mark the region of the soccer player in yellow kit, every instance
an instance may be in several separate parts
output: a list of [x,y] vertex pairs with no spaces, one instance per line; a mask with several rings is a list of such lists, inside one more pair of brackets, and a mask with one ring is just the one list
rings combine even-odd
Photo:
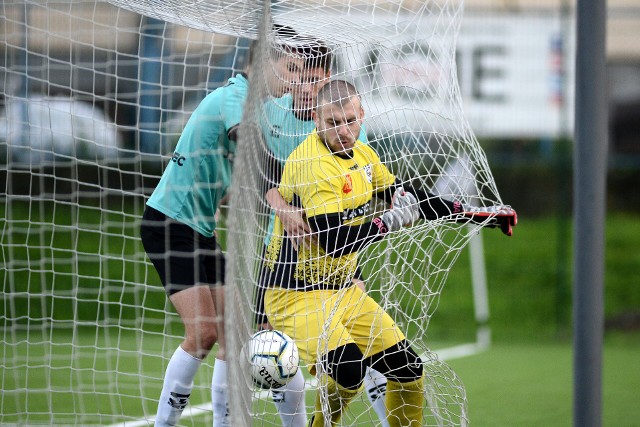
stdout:
[[[367,365],[384,374],[388,379],[385,403],[389,426],[417,427],[422,425],[424,390],[422,362],[392,318],[371,298],[351,281],[358,268],[358,251],[370,243],[381,240],[388,232],[395,231],[418,220],[452,216],[453,220],[483,221],[490,217],[490,225],[498,225],[508,235],[516,222],[516,212],[507,207],[471,208],[459,202],[448,201],[418,189],[405,189],[381,162],[373,149],[357,140],[364,113],[357,90],[347,81],[333,80],[320,89],[314,116],[316,129],[287,159],[278,190],[286,201],[303,209],[317,242],[294,249],[277,219],[273,237],[266,252],[262,280],[267,289],[265,297],[265,311],[272,326],[296,340],[301,356],[313,375],[319,367],[319,379],[327,388],[328,415],[332,424],[338,421],[345,407],[361,388]],[[373,196],[392,202],[392,208],[372,219],[371,204]],[[326,425],[319,392],[310,426],[316,427]]]
[[[291,92],[279,98],[272,98],[264,104],[264,120],[261,124],[263,129],[264,141],[274,160],[272,175],[268,177],[268,182],[274,182],[273,188],[267,192],[266,198],[278,212],[278,217],[295,248],[299,245],[296,236],[309,235],[310,230],[303,216],[299,214],[300,209],[286,203],[276,188],[280,180],[281,171],[288,157],[293,151],[316,127],[312,114],[315,107],[318,90],[330,80],[332,56],[331,50],[318,40],[308,42],[309,46],[299,84],[294,85]],[[271,396],[285,427],[307,427],[307,415],[304,410],[305,400],[305,383],[302,370],[298,370],[294,378],[283,387],[271,389]],[[380,420],[381,427],[388,427],[384,402],[384,395],[386,388],[386,378],[375,370],[368,369],[364,381],[366,394]],[[270,328],[263,310],[262,297],[263,289],[259,290],[256,322],[259,328]],[[365,285],[361,274],[356,273],[353,278],[354,283],[364,289]],[[366,131],[363,126],[357,138],[364,144],[368,143]],[[272,226],[276,222],[273,214],[265,241],[267,247],[271,237]]]

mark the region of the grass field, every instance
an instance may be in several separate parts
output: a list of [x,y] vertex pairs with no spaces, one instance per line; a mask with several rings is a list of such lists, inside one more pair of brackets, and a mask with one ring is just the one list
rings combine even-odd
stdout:
[[[75,209],[70,205],[13,201],[9,212],[1,203],[2,255],[0,310],[0,376],[3,389],[0,400],[0,425],[106,425],[153,415],[166,361],[178,343],[181,331],[166,304],[164,294],[152,269],[140,267],[143,255],[136,228],[140,206],[126,213],[93,205]],[[494,345],[485,353],[449,362],[466,385],[472,426],[571,426],[572,412],[571,293],[571,223],[551,217],[543,219],[522,217],[511,239],[494,230],[483,232]],[[640,309],[640,252],[636,251],[640,235],[640,219],[635,215],[616,214],[607,218],[605,311],[608,326],[603,372],[604,426],[640,426],[640,414],[636,404],[640,381],[640,331],[636,320]],[[468,252],[464,251],[450,272],[437,310],[429,326],[429,337],[437,337],[436,348],[474,329],[460,314],[472,312]],[[200,370],[191,405],[204,405],[204,410],[184,421],[184,425],[210,425],[209,384],[212,369],[209,362]],[[264,405],[263,425],[278,425],[271,403],[259,399],[255,405]],[[371,419],[367,404],[355,404],[346,420]],[[631,331],[615,330],[623,326]]]
[[[53,339],[57,342],[37,344],[35,335],[18,337],[21,344],[13,349],[13,356],[5,349],[2,359],[19,355],[25,369],[11,372],[3,371],[4,390],[13,390],[2,397],[2,413],[7,414],[28,410],[32,415],[21,414],[19,423],[17,417],[2,416],[2,425],[24,424],[75,425],[110,425],[127,420],[131,422],[155,415],[155,399],[161,383],[159,376],[163,367],[158,355],[167,351],[167,343],[160,337],[118,334],[118,351],[113,350],[113,342],[107,346],[104,337],[97,341],[89,335],[73,338],[62,332]],[[488,351],[448,362],[465,384],[468,396],[471,426],[570,426],[572,417],[572,351],[569,343],[494,344]],[[637,404],[637,392],[640,388],[640,334],[608,336],[604,351],[603,386],[603,426],[640,426],[640,408]],[[208,385],[212,371],[209,363],[199,373],[191,404],[194,408],[204,404],[204,409],[191,418],[187,411],[181,425],[192,426],[210,425]],[[255,410],[262,413],[258,425],[278,426],[273,405],[267,400],[256,400]],[[376,419],[366,403],[359,401],[352,406],[345,421]],[[75,412],[104,414],[92,417],[76,418]],[[314,393],[307,393],[308,406],[312,404]],[[76,360],[70,369],[68,360],[69,356]],[[139,356],[140,344],[145,352]],[[96,347],[104,351],[94,352]],[[43,398],[45,390],[49,398]]]
[[[519,344],[496,344],[486,352],[470,357],[451,361],[450,364],[465,384],[468,395],[471,425],[479,427],[498,426],[528,426],[563,427],[572,425],[573,409],[573,366],[572,361],[573,353],[569,343]],[[640,426],[640,407],[637,403],[640,384],[640,333],[630,335],[614,336],[607,339],[604,350],[603,383],[602,396],[603,426],[614,427]]]

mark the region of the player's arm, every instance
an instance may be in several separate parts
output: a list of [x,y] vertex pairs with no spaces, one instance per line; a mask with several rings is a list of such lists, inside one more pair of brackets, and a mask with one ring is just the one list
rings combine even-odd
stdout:
[[311,230],[307,224],[303,209],[287,202],[287,201],[278,190],[278,183],[282,180],[283,169],[282,165],[275,157],[270,150],[267,150],[270,158],[266,165],[269,173],[264,181],[265,199],[271,208],[280,219],[287,236],[291,241],[295,250],[298,250],[298,244],[300,240],[307,245],[311,242]]
[[320,244],[328,255],[337,257],[358,251],[370,244],[378,241],[385,237],[388,232],[397,230],[416,221],[419,215],[419,208],[413,196],[399,187],[393,194],[391,208],[378,217],[358,225],[343,224],[342,212],[320,214],[309,217],[308,221]]
[[375,160],[372,165],[372,183],[374,186],[374,196],[384,201],[386,205],[394,205],[394,197],[398,199],[395,202],[396,207],[399,203],[416,204],[419,202],[420,218],[427,220],[434,220],[440,218],[449,216],[460,211],[459,203],[450,201],[439,197],[433,194],[405,185],[387,169],[387,167],[377,158],[377,154],[374,151],[372,155]]
[[517,214],[515,210],[508,206],[475,207],[458,201],[453,201],[445,199],[428,192],[413,188],[406,188],[407,192],[412,192],[420,201],[420,207],[421,217],[427,220],[432,220],[450,216],[454,222],[463,223],[469,222],[483,225],[490,228],[499,227],[504,234],[508,236],[512,236],[512,229],[517,223]]
[[312,237],[311,230],[306,220],[303,208],[297,207],[288,203],[280,193],[277,188],[270,188],[266,194],[266,200],[279,218],[282,224],[287,236],[291,241],[295,250],[297,250],[299,241],[308,245],[313,241]]
[[[336,195],[342,194],[343,182],[338,178],[341,174],[324,171],[328,179],[313,182],[306,186],[307,192],[301,198],[302,205],[305,206],[309,224],[320,245],[329,256],[337,257],[356,252],[370,244],[380,240],[385,237],[388,232],[398,230],[418,219],[418,203],[411,204],[404,194],[404,190],[400,189],[392,194],[390,193],[391,208],[378,217],[358,225],[344,224],[342,216],[343,209],[340,199],[336,200]],[[374,182],[374,188],[389,188],[394,178],[379,161],[373,167],[372,178]]]
[[[517,225],[517,214],[515,210],[508,206],[475,207],[456,201],[449,200],[411,186],[404,185],[405,191],[415,196],[419,204],[420,210],[420,218],[427,220],[434,220],[451,216],[451,220],[455,222],[470,222],[483,225],[490,228],[499,227],[504,234],[512,236],[512,227]],[[375,195],[384,200],[390,200],[391,196],[391,187]],[[396,180],[394,187],[401,187],[403,184]]]
[[407,185],[403,185],[397,178],[394,185],[386,188],[374,194],[378,198],[384,201],[388,204],[392,204],[393,196],[397,188],[402,188],[409,193],[416,197],[416,204],[419,200],[420,214],[420,218],[427,220],[433,220],[453,215],[453,214],[462,212],[460,203],[444,199],[438,196]]
[[224,87],[225,92],[224,93],[223,104],[220,111],[229,140],[237,141],[241,120],[243,116],[247,93],[248,86],[244,84],[239,84],[234,80],[230,80]]
[[366,222],[360,225],[343,225],[340,213],[332,213],[330,214],[321,214],[309,218],[309,224],[315,234],[320,245],[329,256],[338,257],[355,252],[374,242],[381,240],[386,233],[381,231],[381,228],[372,221]]
[[[272,176],[270,181],[275,188],[270,188],[266,190],[265,199],[275,213],[279,218],[286,236],[291,242],[295,250],[298,250],[299,244],[302,243],[306,246],[316,243],[306,219],[305,212],[300,202],[293,189],[297,174],[297,167],[295,161],[290,161],[291,157],[286,161],[283,167],[270,150],[268,150],[277,165],[278,173]],[[282,185],[283,181],[288,184]]]
[[235,124],[237,125],[233,125],[227,132],[228,139],[233,141],[237,141],[238,135],[238,133],[240,126],[239,124]]

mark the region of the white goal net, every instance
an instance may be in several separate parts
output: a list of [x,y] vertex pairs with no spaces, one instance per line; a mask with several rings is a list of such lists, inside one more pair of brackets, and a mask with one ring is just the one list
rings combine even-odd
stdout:
[[[235,163],[228,233],[230,275],[226,317],[233,326],[227,330],[229,352],[237,354],[255,329],[255,297],[265,291],[265,310],[272,326],[294,337],[301,351],[304,366],[315,372],[318,404],[308,403],[305,411],[317,422],[319,408],[326,424],[337,419],[326,377],[337,378],[320,359],[335,349],[336,334],[362,334],[354,308],[366,303],[350,294],[352,276],[364,281],[367,293],[388,313],[416,351],[420,353],[425,373],[424,410],[419,425],[463,425],[467,424],[466,395],[461,381],[432,351],[428,324],[436,309],[447,275],[462,249],[479,229],[453,224],[450,218],[419,222],[361,250],[357,259],[349,249],[349,233],[338,234],[336,222],[323,229],[316,221],[310,230],[318,240],[335,238],[339,240],[294,248],[283,220],[268,220],[272,208],[265,203],[265,187],[276,187],[287,202],[301,208],[307,216],[341,215],[342,224],[356,226],[382,214],[389,206],[357,195],[357,183],[350,186],[362,169],[374,186],[380,178],[370,154],[341,156],[330,143],[332,130],[342,144],[345,140],[336,129],[350,126],[348,112],[343,116],[320,119],[321,99],[311,128],[305,126],[305,103],[317,79],[330,78],[307,60],[300,82],[294,83],[288,95],[281,96],[272,79],[281,59],[297,54],[281,40],[273,25],[290,25],[296,32],[293,45],[326,45],[333,63],[330,80],[345,80],[354,84],[363,104],[365,136],[359,139],[378,153],[382,164],[405,186],[434,193],[443,198],[488,206],[501,203],[483,153],[463,117],[456,79],[454,58],[456,34],[461,18],[461,4],[454,2],[427,2],[408,9],[401,3],[382,6],[299,8],[274,5],[260,35],[260,67],[251,67],[250,79],[253,83],[245,110],[245,119]],[[247,359],[231,365],[232,377],[244,379],[234,385],[233,414],[248,425],[251,418],[263,419],[271,407],[250,404],[253,391]],[[361,392],[359,408],[344,412],[343,425],[370,425],[383,422],[366,409],[367,400]],[[366,359],[376,352],[375,340],[387,335],[370,323],[368,342],[359,346]],[[282,167],[281,176],[271,179],[274,163]],[[297,148],[285,149],[291,138],[301,144]],[[327,289],[341,289],[326,296],[322,291]],[[318,133],[308,138],[315,126]],[[331,256],[329,247],[338,249]]]
[[[482,225],[456,224],[451,216],[415,222],[367,242],[345,261],[328,261],[317,221],[310,225],[315,237],[310,250],[301,239],[299,251],[290,251],[316,267],[314,279],[298,280],[296,271],[265,279],[265,260],[272,260],[272,273],[291,261],[278,260],[278,244],[291,244],[265,195],[274,188],[283,200],[313,216],[289,181],[302,173],[288,171],[286,159],[317,128],[316,91],[329,80],[345,80],[354,86],[364,114],[357,112],[358,151],[367,164],[348,165],[354,174],[335,196],[352,204],[342,222],[365,223],[388,212],[390,199],[382,190],[398,184],[447,200],[478,206],[502,205],[487,160],[464,117],[456,76],[455,46],[462,15],[462,0],[402,1],[164,1],[119,0],[45,1],[4,0],[0,39],[0,208],[1,280],[0,311],[0,425],[152,425],[167,363],[183,337],[182,326],[140,242],[140,221],[145,204],[166,165],[174,159],[174,147],[192,111],[206,95],[246,68],[253,43],[248,95],[233,161],[229,205],[221,208],[218,235],[227,256],[226,324],[229,397],[233,425],[282,425],[270,393],[253,387],[247,361],[236,357],[257,327],[258,310],[275,325],[308,325],[307,315],[278,316],[271,293],[264,309],[256,303],[265,292],[296,282],[322,287],[324,273],[336,278],[334,299],[316,301],[324,310],[318,340],[297,343],[306,350],[300,369],[305,375],[307,397],[299,411],[312,418],[317,392],[323,416],[331,417],[328,367],[311,357],[332,351],[333,340],[327,326],[340,319],[344,288],[354,277],[362,281],[367,296],[393,320],[421,361],[424,376],[422,425],[466,425],[469,419],[463,383],[433,349],[447,343],[447,334],[433,333],[430,325],[454,262]],[[179,425],[211,425],[211,381],[213,361],[204,360]],[[356,395],[340,422],[344,425],[385,425],[363,392]],[[294,164],[320,168],[314,185],[339,177],[313,162],[331,155],[299,151]],[[321,209],[339,202],[329,197],[312,208],[327,215],[327,232],[336,227],[329,219],[339,210]],[[335,248],[366,241],[329,233]],[[358,188],[357,175],[379,184],[366,190]],[[366,358],[377,354],[374,338],[362,351]],[[327,135],[345,123],[322,121]],[[372,338],[395,334],[395,329],[371,331]],[[362,201],[348,199],[358,191]]]

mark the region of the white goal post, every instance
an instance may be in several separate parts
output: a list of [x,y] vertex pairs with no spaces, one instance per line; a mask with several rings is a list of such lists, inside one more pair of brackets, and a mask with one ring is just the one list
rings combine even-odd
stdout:
[[[320,39],[332,53],[331,78],[351,81],[361,94],[367,142],[390,172],[404,184],[476,206],[503,204],[486,158],[464,116],[456,75],[455,48],[463,10],[462,0],[317,1],[313,0],[268,1],[92,0],[5,0],[0,7],[3,17],[0,36],[0,280],[3,286],[0,295],[0,425],[152,425],[168,359],[183,337],[182,325],[140,243],[139,228],[144,205],[168,162],[189,115],[206,95],[246,68],[251,41],[263,48],[251,70],[249,95],[236,153],[229,206],[223,208],[219,235],[227,254],[226,328],[229,354],[238,354],[255,327],[255,293],[259,278],[270,211],[263,194],[270,155],[258,141],[273,122],[265,103],[276,96],[266,83],[272,62],[281,51],[272,30],[274,24],[291,27],[303,42]],[[455,224],[441,219],[419,222],[363,249],[359,261],[368,294],[395,320],[421,357],[426,375],[424,425],[466,425],[469,419],[463,382],[444,361],[463,352],[481,350],[489,344],[487,299],[480,225]],[[453,265],[469,243],[473,282],[464,314],[474,319],[459,336],[453,324],[441,334],[430,327]],[[250,387],[246,362],[231,357],[229,388],[234,425],[281,425],[269,396]],[[205,360],[196,378],[189,408],[183,414],[184,425],[210,425],[212,360]],[[365,397],[358,397],[343,422],[350,425],[375,425],[379,422]],[[306,373],[310,389],[305,410],[311,415],[316,384]],[[372,202],[368,216],[380,215],[388,206]],[[302,142],[310,131],[302,127],[289,134]],[[447,332],[453,332],[455,348],[448,349]]]

